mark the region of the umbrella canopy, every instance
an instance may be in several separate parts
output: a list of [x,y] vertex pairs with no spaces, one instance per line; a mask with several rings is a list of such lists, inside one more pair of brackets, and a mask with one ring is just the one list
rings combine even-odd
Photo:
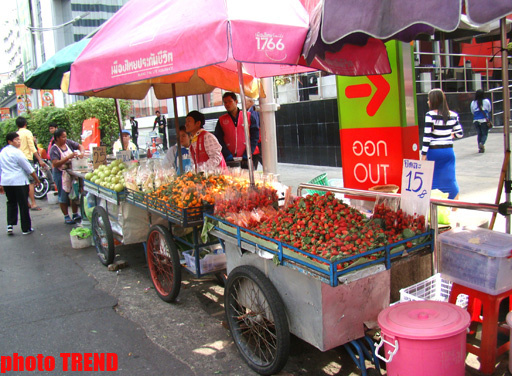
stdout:
[[508,0],[493,0],[492,4],[487,0],[389,0],[385,1],[377,0],[360,1],[350,0],[324,0],[316,9],[321,15],[311,29],[314,34],[310,36],[309,42],[305,47],[305,53],[309,59],[316,55],[321,55],[326,51],[336,51],[348,42],[357,43],[362,43],[370,37],[386,40],[394,39],[406,42],[416,39],[421,34],[428,34],[433,35],[434,30],[450,33],[455,31],[459,25],[461,15],[466,14],[470,23],[480,25],[496,20],[512,13],[512,2]]
[[[225,90],[239,93],[240,89],[238,76],[235,61],[224,63],[197,69],[153,78],[119,85],[108,88],[96,90],[91,90],[81,93],[85,96],[134,100],[140,100],[145,98],[151,88],[152,88],[157,99],[164,99],[183,96],[204,94],[212,92],[216,88],[220,88]],[[259,88],[258,81],[244,71],[243,75],[244,91],[244,95],[254,98],[258,97],[259,93]],[[69,93],[70,76],[69,72],[63,76],[61,88],[64,92]]]
[[87,45],[91,39],[86,38],[67,46],[60,50],[40,66],[29,76],[25,82],[25,86],[35,89],[60,89],[62,78],[65,72],[69,71],[72,64]]
[[[254,77],[266,77],[297,72],[299,68],[291,67],[305,62],[300,56],[309,27],[309,15],[299,0],[261,0],[257,2],[250,0],[131,0],[114,15],[92,39],[90,43],[71,67],[69,93],[83,93],[229,62],[243,62],[246,72]],[[384,45],[378,40],[371,46],[351,46],[344,51],[342,58],[323,62],[316,60],[311,63],[311,68],[338,70],[355,75],[389,73],[390,69]],[[369,54],[358,60],[357,53],[365,49]]]

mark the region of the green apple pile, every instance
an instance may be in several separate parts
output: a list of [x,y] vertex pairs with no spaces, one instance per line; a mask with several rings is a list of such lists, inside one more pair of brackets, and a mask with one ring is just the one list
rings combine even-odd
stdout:
[[102,165],[100,166],[92,172],[90,172],[85,175],[85,179],[108,189],[113,190],[117,192],[122,192],[125,188],[125,182],[123,174],[126,166],[122,161],[118,160],[114,160],[108,165]]

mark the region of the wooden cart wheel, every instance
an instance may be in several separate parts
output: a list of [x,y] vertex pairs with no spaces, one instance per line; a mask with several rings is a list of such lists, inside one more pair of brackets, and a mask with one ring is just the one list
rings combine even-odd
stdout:
[[104,208],[97,205],[93,210],[91,223],[92,227],[93,238],[97,254],[102,264],[107,266],[113,262],[115,257],[115,250],[114,239],[112,230],[108,215]]
[[159,297],[166,302],[173,302],[179,294],[181,284],[181,274],[179,254],[176,246],[168,230],[164,227],[160,225],[155,225],[150,228],[147,240],[147,258],[151,279]]
[[238,266],[229,274],[225,291],[225,308],[228,324],[235,343],[243,358],[253,370],[262,375],[271,375],[279,372],[287,362],[290,344],[290,336],[287,318],[284,305],[281,298],[273,285],[263,273],[253,266]]

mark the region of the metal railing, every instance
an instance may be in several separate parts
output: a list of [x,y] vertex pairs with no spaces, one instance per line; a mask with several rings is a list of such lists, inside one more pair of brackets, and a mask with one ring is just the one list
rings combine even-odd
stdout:
[[[499,60],[500,56],[462,54],[415,52],[415,62],[420,61],[422,56],[432,57],[433,65],[416,65],[416,82],[420,90],[417,92],[423,92],[427,93],[433,88],[441,88],[446,92],[472,92],[481,89],[488,91],[502,85],[501,78],[494,78],[501,75],[501,67],[494,67],[494,65],[490,60]],[[481,63],[485,63],[484,66],[472,67],[471,60],[477,60]],[[455,66],[453,64],[456,60],[460,61],[464,61],[464,64]]]

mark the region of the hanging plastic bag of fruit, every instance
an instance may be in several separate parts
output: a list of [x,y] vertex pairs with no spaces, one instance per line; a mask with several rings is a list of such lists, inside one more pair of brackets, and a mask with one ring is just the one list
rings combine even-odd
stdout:
[[[383,206],[389,208],[390,210],[397,211],[400,207],[400,196],[394,197],[378,196],[376,197],[374,207],[374,213],[376,207]],[[380,185],[374,186],[369,188],[370,191],[384,193],[397,193],[399,189],[399,186],[392,184],[386,185]]]

